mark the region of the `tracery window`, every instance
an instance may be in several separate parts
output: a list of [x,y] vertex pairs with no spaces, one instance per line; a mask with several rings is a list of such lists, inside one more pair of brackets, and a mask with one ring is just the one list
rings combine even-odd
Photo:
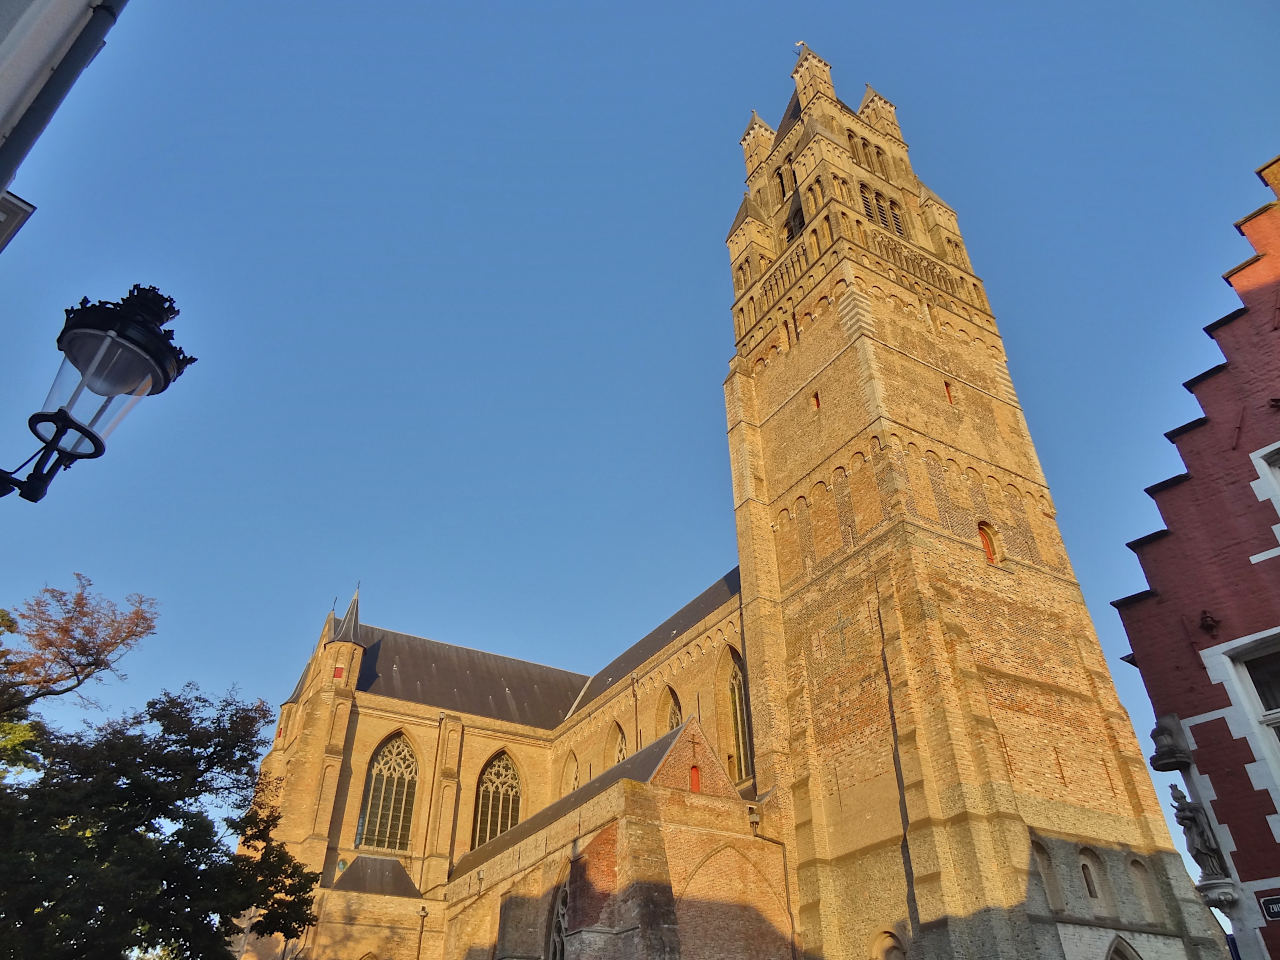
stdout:
[[364,801],[357,827],[356,845],[407,851],[418,772],[416,758],[407,738],[401,733],[384,742],[372,757],[366,782]]
[[564,960],[566,955],[565,946],[568,922],[567,883],[558,888],[553,900],[551,920],[549,926],[547,957],[551,960]]
[[[672,688],[667,686],[660,707],[659,724],[665,724],[665,731],[669,732],[679,727],[683,721],[681,706],[677,696]],[[665,707],[665,711],[661,708]]]
[[626,759],[627,755],[627,745],[625,733],[619,725],[615,724],[614,763],[619,763]]
[[512,827],[519,821],[521,789],[518,773],[509,755],[503,751],[490,760],[480,775],[477,793],[473,848],[489,841]]
[[730,706],[733,729],[735,779],[740,782],[751,775],[750,754],[748,735],[744,674],[735,655],[729,681]]

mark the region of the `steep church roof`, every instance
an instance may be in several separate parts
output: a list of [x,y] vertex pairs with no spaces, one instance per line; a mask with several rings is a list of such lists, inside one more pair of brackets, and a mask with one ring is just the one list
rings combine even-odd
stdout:
[[552,730],[566,717],[588,677],[581,674],[361,624],[357,640],[365,650],[355,688],[359,691]]
[[618,683],[623,681],[646,661],[659,652],[675,637],[693,627],[727,602],[738,596],[741,590],[740,568],[736,567],[648,634],[617,657],[591,678],[571,712],[577,712]]
[[[735,568],[592,676],[392,631],[358,622],[358,592],[343,618],[332,618],[331,642],[351,642],[365,648],[356,685],[358,691],[550,730],[621,681],[676,638],[740,593],[740,568]],[[298,703],[306,681],[305,672],[285,703]]]

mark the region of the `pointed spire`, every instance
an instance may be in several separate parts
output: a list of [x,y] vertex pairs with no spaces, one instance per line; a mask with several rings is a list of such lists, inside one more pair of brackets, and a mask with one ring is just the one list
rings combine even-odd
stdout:
[[817,96],[822,95],[834,100],[835,96],[831,78],[831,66],[802,41],[797,43],[799,55],[791,75],[795,83],[800,106],[805,108]]
[[745,142],[752,134],[755,129],[760,128],[772,137],[774,131],[758,114],[756,110],[752,108],[751,116],[742,136],[739,143]]
[[857,114],[875,129],[901,140],[902,134],[896,116],[896,106],[868,83]]
[[336,634],[331,642],[347,642],[360,645],[359,628],[359,587],[358,585]]

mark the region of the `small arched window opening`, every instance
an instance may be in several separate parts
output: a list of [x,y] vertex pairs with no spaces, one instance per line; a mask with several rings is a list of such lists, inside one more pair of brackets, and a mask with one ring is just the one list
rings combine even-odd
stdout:
[[871,195],[869,190],[865,184],[860,184],[860,197],[864,214],[870,219],[875,220],[875,215]]
[[696,764],[690,767],[690,791],[694,793],[699,793],[701,789],[700,776],[700,769]]
[[781,195],[784,199],[787,194],[787,186],[785,177],[781,168],[777,168],[775,171],[775,176],[779,185]]
[[750,749],[748,735],[748,722],[744,671],[736,651],[731,651],[733,660],[729,678],[729,704],[731,713],[734,751],[732,759],[732,768],[738,783],[751,776]]
[[370,762],[361,814],[357,826],[356,845],[407,851],[418,775],[416,758],[408,739],[402,734],[397,734],[383,743],[374,754]]
[[884,196],[877,192],[874,196],[876,215],[881,226],[889,228],[889,221]]
[[1153,923],[1162,920],[1159,904],[1159,895],[1151,873],[1143,862],[1135,858],[1129,862],[1129,873],[1135,890],[1142,915],[1141,919],[1145,922]]
[[1032,848],[1033,858],[1039,874],[1048,906],[1051,911],[1060,911],[1066,908],[1058,876],[1051,856],[1046,848],[1038,842],[1032,842]]
[[1097,900],[1099,897],[1093,873],[1088,863],[1081,863],[1081,871],[1087,894],[1090,899]]
[[885,155],[879,147],[875,147],[875,156],[878,169],[881,175],[887,178],[888,176],[888,168],[885,159]]
[[978,524],[978,532],[981,544],[986,558],[986,562],[995,565],[998,561],[998,557],[995,533],[993,527],[984,521]]
[[905,238],[907,235],[904,221],[901,210],[896,202],[891,201],[889,205],[891,218],[894,230],[897,235]]
[[821,237],[823,247],[829,246],[833,240],[831,226],[831,222],[829,217],[824,217],[820,223]]
[[493,757],[482,771],[478,781],[473,848],[484,844],[512,827],[519,821],[521,792],[519,776],[514,763],[506,752],[502,751]]
[[1097,916],[1117,917],[1115,899],[1110,879],[1103,861],[1093,850],[1085,848],[1080,851],[1079,858],[1080,871],[1091,910]]

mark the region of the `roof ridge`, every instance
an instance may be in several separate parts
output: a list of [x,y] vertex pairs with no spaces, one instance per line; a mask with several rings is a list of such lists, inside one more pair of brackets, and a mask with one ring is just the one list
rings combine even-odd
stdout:
[[[444,641],[361,622],[361,626],[370,631],[379,631],[408,639],[466,651],[513,662],[526,664],[583,678],[589,680],[591,675],[584,674],[561,667],[529,660],[472,646]],[[340,624],[343,618],[338,618]]]

